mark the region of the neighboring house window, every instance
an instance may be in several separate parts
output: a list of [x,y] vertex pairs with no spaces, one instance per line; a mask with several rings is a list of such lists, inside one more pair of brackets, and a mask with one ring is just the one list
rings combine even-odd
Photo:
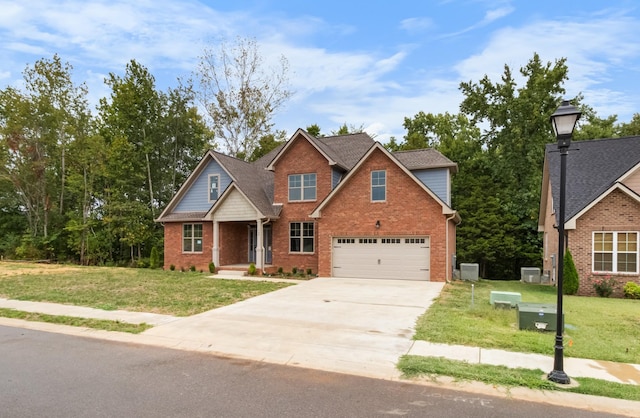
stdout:
[[203,224],[183,224],[183,252],[202,252],[203,234]]
[[638,232],[593,232],[593,272],[638,273]]
[[310,173],[308,174],[301,174],[289,175],[289,201],[311,201],[316,200],[316,173]]
[[314,253],[314,222],[297,222],[290,224],[290,252],[295,253]]
[[214,202],[218,199],[219,195],[219,175],[215,174],[217,175],[210,175],[209,178],[209,200],[210,202]]
[[379,171],[371,171],[371,201],[386,201],[386,172],[384,169]]

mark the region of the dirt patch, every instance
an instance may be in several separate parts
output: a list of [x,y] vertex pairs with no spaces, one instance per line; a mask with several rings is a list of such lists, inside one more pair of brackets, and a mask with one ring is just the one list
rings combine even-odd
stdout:
[[0,262],[0,277],[6,277],[22,275],[47,275],[62,274],[81,271],[82,267],[75,266],[52,264],[33,263],[13,262]]

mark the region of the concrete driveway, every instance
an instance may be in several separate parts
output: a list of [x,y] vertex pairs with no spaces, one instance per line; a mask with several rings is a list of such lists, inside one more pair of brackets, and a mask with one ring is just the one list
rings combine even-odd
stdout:
[[444,283],[412,281],[329,278],[319,278],[253,298],[228,306],[154,327],[141,335],[164,341],[165,345],[177,348],[192,349],[254,360],[376,377],[382,376],[400,377],[395,365],[400,356],[407,353],[412,346],[415,323],[440,293]]

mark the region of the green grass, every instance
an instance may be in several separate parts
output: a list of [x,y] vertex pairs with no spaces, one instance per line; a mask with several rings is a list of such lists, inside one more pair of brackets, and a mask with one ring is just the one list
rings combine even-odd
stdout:
[[459,381],[476,381],[509,388],[516,387],[524,387],[532,389],[569,392],[613,398],[640,401],[640,386],[624,384],[589,378],[573,378],[579,385],[575,387],[564,388],[554,384],[544,378],[546,373],[539,369],[509,368],[502,366],[497,366],[478,364],[470,364],[465,362],[433,357],[425,357],[405,355],[400,360],[398,367],[404,374],[408,378],[424,376],[434,379],[439,375],[452,377]]
[[[535,302],[556,303],[556,288],[543,285],[534,285],[511,281],[492,281],[482,280],[474,284],[472,305],[471,296],[472,292],[471,283],[457,281],[446,285],[440,296],[431,307],[417,322],[415,339],[443,343],[502,349],[510,351],[538,353],[553,356],[555,332],[526,331],[517,329],[517,313],[515,309],[509,310],[494,309],[489,302],[490,290],[521,292],[523,302]],[[564,356],[591,359],[640,364],[640,300],[615,299],[592,297],[564,296],[565,326],[564,341],[565,345]]]
[[36,265],[21,263],[0,263],[0,297],[21,300],[48,302],[90,307],[108,310],[127,310],[137,312],[146,312],[179,316],[188,316],[227,305],[292,285],[287,283],[282,283],[212,279],[201,273],[183,272],[142,269],[45,265]]
[[140,333],[152,327],[152,326],[145,323],[139,324],[133,324],[117,321],[92,319],[55,315],[51,315],[36,313],[21,311],[12,309],[0,308],[0,317],[19,319],[30,321],[43,322],[57,324],[91,328],[96,329],[111,331],[125,332],[135,334]]

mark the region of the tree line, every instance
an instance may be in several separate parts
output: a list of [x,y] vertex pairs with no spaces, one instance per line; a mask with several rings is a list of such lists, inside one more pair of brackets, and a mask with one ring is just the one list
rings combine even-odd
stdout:
[[[153,249],[163,250],[163,228],[154,222],[208,148],[215,148],[241,159],[255,160],[286,140],[286,132],[275,129],[271,117],[294,93],[288,89],[288,62],[282,56],[274,68],[264,65],[255,40],[238,38],[236,42],[205,51],[189,80],[178,80],[178,87],[160,91],[148,69],[133,59],[127,64],[123,77],[112,73],[105,80],[111,95],[100,100],[94,116],[89,107],[87,86],[72,82],[72,67],[57,55],[25,67],[23,88],[7,87],[0,91],[0,256],[8,258],[49,259],[90,264],[145,264]],[[458,164],[459,170],[452,180],[452,207],[460,212],[463,221],[458,228],[458,261],[480,263],[482,277],[515,278],[520,267],[541,265],[541,241],[536,229],[545,143],[555,142],[549,119],[561,101],[568,72],[565,59],[544,63],[536,53],[515,78],[508,65],[498,83],[487,78],[459,84],[464,97],[458,114],[435,114],[422,111],[404,119],[405,136],[400,140],[393,138],[384,145],[392,151],[433,147]],[[585,113],[574,138],[585,139],[640,134],[640,114],[627,123],[618,123],[615,115],[600,119],[579,95],[572,101]],[[364,127],[345,123],[331,135],[364,131]],[[322,136],[319,125],[311,124],[306,129],[315,136]]]

